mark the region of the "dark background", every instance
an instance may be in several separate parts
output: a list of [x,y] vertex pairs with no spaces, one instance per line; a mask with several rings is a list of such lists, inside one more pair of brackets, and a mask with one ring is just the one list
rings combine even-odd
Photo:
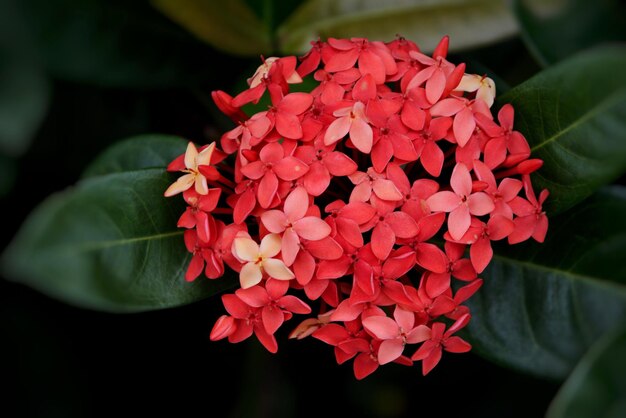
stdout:
[[[0,328],[1,344],[0,375],[5,384],[0,398],[5,417],[103,417],[135,415],[282,417],[325,416],[401,417],[429,415],[475,417],[542,417],[560,384],[511,371],[489,362],[472,353],[462,355],[446,354],[434,371],[424,378],[419,367],[385,366],[361,382],[354,379],[351,362],[337,366],[331,347],[311,338],[300,341],[287,340],[287,332],[299,322],[297,317],[278,332],[279,350],[275,356],[265,351],[254,338],[238,344],[208,341],[211,327],[223,310],[219,296],[188,306],[148,313],[116,315],[75,308],[2,278],[0,285]],[[210,100],[210,91],[221,88],[235,94],[235,87],[257,67],[258,60],[233,57],[208,47],[180,31],[175,33],[190,45],[186,57],[194,66],[194,82],[166,83],[137,87],[118,82],[95,82],[89,77],[74,77],[53,66],[47,66],[52,90],[48,111],[25,155],[3,160],[5,180],[11,184],[0,199],[2,214],[3,250],[31,210],[48,196],[76,182],[85,166],[103,149],[120,139],[143,133],[176,134],[201,143],[218,136],[226,128]],[[492,47],[469,51],[449,59],[471,63],[477,59],[513,86],[539,69],[517,37]],[[155,13],[152,18],[173,32],[179,29]]]

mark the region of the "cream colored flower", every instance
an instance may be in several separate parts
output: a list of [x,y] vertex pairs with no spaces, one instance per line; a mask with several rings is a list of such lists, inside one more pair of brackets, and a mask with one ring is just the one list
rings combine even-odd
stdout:
[[169,197],[178,194],[190,188],[195,184],[195,189],[198,194],[207,195],[209,190],[206,177],[199,171],[199,166],[204,165],[209,165],[215,146],[215,141],[199,153],[193,143],[189,141],[184,158],[185,168],[181,171],[187,174],[182,176],[165,191],[164,196]]
[[476,92],[476,99],[482,99],[490,108],[493,104],[496,93],[496,89],[494,81],[488,77],[475,74],[464,74],[459,86],[454,90],[458,91],[471,92]]
[[261,282],[264,272],[270,277],[280,280],[290,280],[295,277],[292,271],[286,266],[282,260],[274,258],[281,250],[282,241],[280,235],[276,234],[267,234],[261,241],[260,246],[253,240],[249,236],[241,235],[235,238],[233,242],[233,253],[241,262],[247,262],[242,268],[240,272],[240,284],[243,289],[251,287]]

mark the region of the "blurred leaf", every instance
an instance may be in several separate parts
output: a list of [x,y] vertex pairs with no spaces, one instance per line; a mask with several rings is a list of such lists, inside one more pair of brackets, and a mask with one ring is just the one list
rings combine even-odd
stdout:
[[205,42],[229,54],[258,56],[272,51],[269,32],[269,28],[265,26],[243,0],[231,0],[222,2],[198,0],[151,0],[155,7]]
[[576,367],[555,398],[548,411],[547,418],[623,418],[626,414],[626,330],[622,328],[620,332],[609,333],[595,344]]
[[626,3],[615,0],[592,1],[584,0],[514,0],[513,7],[519,22],[523,39],[538,61],[545,66],[555,63],[581,50],[600,44],[613,41],[626,41]]
[[0,197],[3,197],[10,193],[13,188],[15,182],[17,171],[16,163],[14,159],[5,156],[0,153]]
[[278,25],[284,21],[303,1],[301,0],[244,0],[255,13],[263,22],[270,31],[274,32]]
[[550,195],[546,207],[551,214],[559,213],[577,204],[602,185],[612,182],[626,172],[626,72],[620,70],[626,67],[626,47],[607,47],[584,52],[542,72],[499,97],[498,104],[511,103],[515,109],[515,127],[526,136],[532,150],[532,157],[544,160],[544,165],[534,176],[535,187],[549,189]]
[[155,11],[146,1],[132,2],[121,0],[59,0],[52,2],[45,0],[1,0],[3,4],[0,16],[1,33],[10,39],[13,47],[26,53],[56,77],[75,81],[92,83],[105,86],[158,87],[189,85],[205,78],[210,70],[210,59],[206,47]]
[[[1,262],[6,277],[28,285],[50,296],[81,307],[114,312],[127,312],[159,309],[187,304],[207,297],[232,284],[226,277],[218,281],[200,279],[190,283],[185,282],[184,275],[189,259],[183,240],[183,231],[176,227],[177,220],[184,209],[182,198],[165,198],[162,193],[175,178],[163,168],[133,168],[130,160],[117,163],[106,159],[140,150],[132,141],[126,141],[115,146],[97,163],[99,167],[123,168],[125,170],[82,180],[74,187],[49,197],[30,215],[2,257]],[[173,149],[160,147],[147,153],[146,158],[135,160],[140,165],[151,165],[170,156],[158,156],[160,152],[170,153]],[[180,140],[179,152],[184,149],[185,141]],[[98,168],[87,171],[98,172]]]
[[477,352],[503,365],[538,375],[555,378],[564,378],[587,350],[602,334],[626,321],[626,265],[623,261],[626,247],[626,187],[614,186],[603,190],[569,211],[550,220],[551,225],[545,243],[530,242],[514,246],[496,246],[493,260],[483,274],[485,279],[483,287],[467,302],[473,315],[468,330],[470,340]]
[[50,99],[50,85],[46,76],[38,67],[33,65],[28,60],[0,49],[0,152],[13,157],[21,155],[26,151],[46,114]]
[[152,168],[158,168],[162,169],[168,165],[173,159],[184,153],[188,142],[179,137],[166,135],[151,134],[136,136],[119,142],[114,146],[110,147],[98,156],[87,168],[83,174],[83,178],[91,177],[115,173]]
[[400,35],[417,43],[422,50],[431,51],[445,34],[450,36],[450,50],[454,51],[494,42],[515,34],[517,30],[516,23],[504,0],[445,0],[441,1],[421,0],[393,0],[384,2],[373,0],[308,0],[289,17],[278,29],[278,44],[283,53],[302,53],[309,49],[311,41],[329,38],[365,37],[372,40],[391,41],[396,35]]

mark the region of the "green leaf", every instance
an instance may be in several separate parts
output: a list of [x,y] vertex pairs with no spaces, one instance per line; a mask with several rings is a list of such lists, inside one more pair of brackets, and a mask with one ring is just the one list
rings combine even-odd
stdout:
[[619,330],[621,331],[609,333],[596,343],[576,367],[560,390],[550,406],[546,418],[620,418],[626,416],[626,329]]
[[551,214],[559,213],[577,204],[603,185],[610,183],[626,172],[626,70],[626,47],[605,47],[582,53],[548,69],[509,91],[498,99],[498,104],[511,103],[515,109],[515,127],[526,136],[532,150],[532,157],[543,159],[544,165],[534,176],[535,187],[549,189],[550,195],[546,207]]
[[47,77],[38,66],[34,65],[26,59],[8,53],[0,49],[0,150],[3,154],[15,157],[24,153],[30,144],[47,112],[50,99],[50,87]]
[[151,168],[164,168],[174,159],[185,152],[188,141],[176,136],[156,134],[147,134],[130,138],[119,142],[115,145],[102,152],[87,168],[83,174],[83,178],[122,172]]
[[8,39],[10,46],[37,60],[42,68],[59,78],[109,87],[137,87],[144,88],[194,85],[208,76],[212,63],[206,47],[155,10],[146,2],[137,2],[122,0],[57,0],[53,2],[45,0],[0,0],[4,3],[0,15],[0,34]]
[[222,2],[198,0],[152,0],[153,5],[163,13],[195,35],[200,39],[216,48],[233,55],[247,55],[258,56],[272,51],[268,27],[265,26],[243,0],[231,0]]
[[545,66],[555,63],[570,56],[574,53],[600,44],[615,41],[626,41],[626,4],[617,0],[591,1],[585,0],[514,0],[513,8],[521,27],[522,38],[539,63]]
[[[182,198],[165,198],[162,193],[176,178],[161,168],[141,168],[142,164],[149,165],[168,158],[174,148],[162,147],[147,151],[146,159],[135,159],[139,167],[133,167],[130,158],[116,164],[112,159],[127,152],[141,152],[141,148],[133,141],[125,141],[109,150],[90,173],[94,174],[102,167],[107,166],[119,171],[82,180],[75,186],[48,198],[30,215],[0,260],[6,277],[25,284],[61,301],[82,307],[113,312],[131,312],[165,308],[186,304],[203,299],[232,285],[232,281],[226,277],[216,281],[201,278],[191,283],[185,282],[184,275],[190,258],[183,241],[183,231],[176,227],[177,220],[184,209]],[[149,145],[144,136],[138,143]],[[170,139],[165,137],[160,143],[167,143]]]
[[320,38],[366,37],[372,40],[391,41],[399,34],[417,43],[423,51],[431,51],[444,35],[450,35],[450,51],[492,43],[515,34],[517,30],[516,23],[504,0],[446,0],[442,1],[420,0],[393,0],[384,2],[348,0],[308,0],[299,8],[277,29],[278,45],[284,53],[301,53],[310,48],[310,42]]
[[603,334],[626,320],[626,265],[623,261],[626,246],[626,187],[615,186],[601,191],[566,213],[550,219],[550,226],[546,241],[542,244],[531,242],[513,246],[504,245],[494,248],[494,258],[483,274],[484,286],[467,302],[473,315],[468,329],[469,339],[478,353],[506,366],[534,374],[554,378],[564,378],[593,343]]

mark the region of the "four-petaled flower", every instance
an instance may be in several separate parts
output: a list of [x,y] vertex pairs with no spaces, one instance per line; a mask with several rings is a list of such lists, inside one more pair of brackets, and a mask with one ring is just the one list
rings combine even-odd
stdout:
[[207,179],[204,174],[200,172],[200,167],[210,165],[212,155],[215,148],[215,141],[199,152],[193,143],[189,141],[184,157],[184,167],[177,170],[187,173],[182,176],[174,183],[168,187],[164,194],[167,198],[189,189],[194,186],[197,193],[201,195],[206,195],[209,191],[207,183]]
[[241,234],[234,239],[233,244],[233,254],[243,262],[246,262],[241,269],[240,274],[240,279],[241,287],[245,289],[253,286],[261,282],[264,273],[275,279],[282,280],[290,280],[295,277],[292,271],[287,267],[283,261],[274,257],[281,251],[281,237],[277,234],[267,234],[261,241],[260,245],[258,244],[248,236]]

